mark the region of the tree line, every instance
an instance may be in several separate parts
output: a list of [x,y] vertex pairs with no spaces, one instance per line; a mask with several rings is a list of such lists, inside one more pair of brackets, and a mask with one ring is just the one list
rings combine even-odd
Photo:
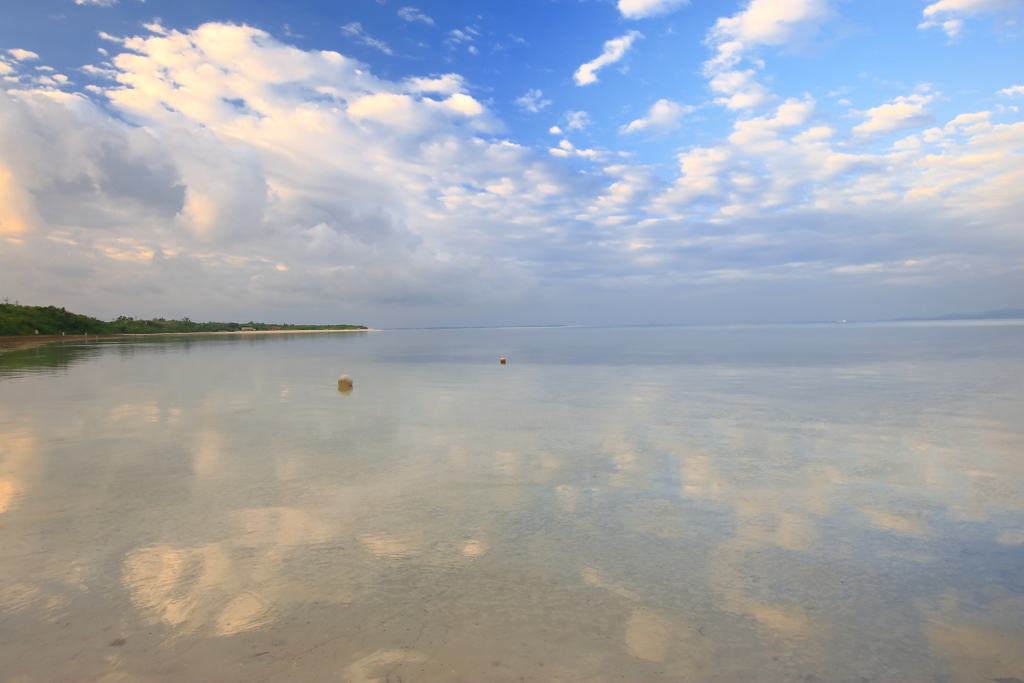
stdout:
[[193,322],[187,316],[175,321],[162,318],[142,319],[126,316],[120,316],[109,322],[87,316],[66,311],[64,307],[46,306],[31,306],[5,302],[0,304],[0,336],[44,335],[123,334],[149,334],[195,332],[225,332],[240,331],[244,328],[259,330],[355,330],[368,328],[357,325],[298,325],[261,323],[250,321],[246,323],[224,322]]

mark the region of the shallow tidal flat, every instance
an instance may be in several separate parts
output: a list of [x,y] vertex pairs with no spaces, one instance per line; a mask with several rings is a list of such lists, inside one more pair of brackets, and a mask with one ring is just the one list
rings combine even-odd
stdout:
[[[898,681],[975,682],[1024,680],[1024,325],[1016,323],[395,331],[338,335],[264,335],[80,341],[9,352],[0,356],[0,680],[13,682],[316,681],[468,682],[493,681]],[[341,373],[355,379],[348,396],[335,387]]]

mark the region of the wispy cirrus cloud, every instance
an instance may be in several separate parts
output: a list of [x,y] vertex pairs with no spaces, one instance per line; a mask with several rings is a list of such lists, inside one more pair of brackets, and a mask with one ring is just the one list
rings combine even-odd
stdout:
[[363,44],[377,49],[386,54],[390,55],[394,54],[390,47],[383,41],[374,38],[367,33],[363,28],[361,22],[352,22],[341,27],[342,33],[348,36],[356,39]]
[[410,22],[421,22],[430,25],[434,25],[434,20],[417,8],[413,7],[404,7],[398,10],[398,16]]

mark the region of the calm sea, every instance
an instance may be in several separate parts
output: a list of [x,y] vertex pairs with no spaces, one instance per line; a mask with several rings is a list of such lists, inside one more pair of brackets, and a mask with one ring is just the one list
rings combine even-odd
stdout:
[[[414,330],[351,333],[190,336],[57,344],[0,355],[0,680],[18,683],[80,681],[107,683],[309,681],[370,682],[850,681],[1018,683],[1024,679],[1024,323],[992,322],[692,327]],[[341,373],[355,380],[347,396],[335,385]]]

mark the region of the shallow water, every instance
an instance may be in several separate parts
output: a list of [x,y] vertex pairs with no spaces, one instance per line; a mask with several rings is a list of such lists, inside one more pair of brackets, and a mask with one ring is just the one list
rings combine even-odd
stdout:
[[[1024,324],[951,323],[594,329],[421,330],[360,333],[178,337],[59,344],[0,355],[0,681],[194,681],[723,681],[1024,681]],[[341,373],[355,378],[354,392],[343,396],[334,384]]]

